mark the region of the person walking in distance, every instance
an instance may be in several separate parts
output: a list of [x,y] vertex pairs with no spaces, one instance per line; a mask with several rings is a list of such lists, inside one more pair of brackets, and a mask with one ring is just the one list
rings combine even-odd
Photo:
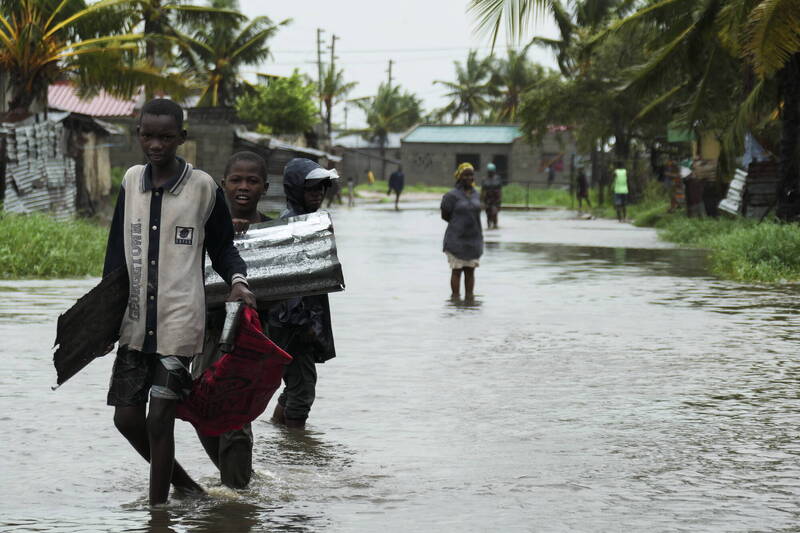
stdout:
[[390,175],[389,179],[387,195],[389,195],[394,191],[396,196],[395,201],[395,210],[399,210],[399,199],[401,194],[404,187],[404,174],[402,170],[402,166],[398,166],[397,170],[396,170]]
[[618,160],[614,174],[613,190],[614,194],[614,204],[617,216],[619,222],[623,222],[627,217],[626,209],[628,194],[629,193],[627,172],[622,162]]

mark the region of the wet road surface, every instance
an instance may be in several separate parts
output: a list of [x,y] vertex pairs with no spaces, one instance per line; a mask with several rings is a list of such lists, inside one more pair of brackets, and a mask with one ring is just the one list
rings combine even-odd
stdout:
[[476,301],[468,303],[449,299],[449,271],[440,245],[445,226],[430,202],[395,211],[382,204],[332,212],[348,290],[331,297],[338,357],[320,367],[317,399],[305,433],[293,434],[261,418],[254,424],[256,477],[248,491],[224,490],[188,424],[177,421],[176,442],[178,459],[210,492],[204,499],[175,499],[164,509],[152,511],[147,506],[148,467],[115,430],[105,396],[113,358],[99,359],[56,392],[51,348],[57,316],[97,280],[0,281],[0,428],[4,449],[0,456],[0,531],[455,531],[790,531],[800,520],[800,465],[796,290],[790,287],[747,287],[708,276],[703,251],[677,249],[658,241],[652,231],[610,221],[579,221],[566,212],[501,212],[501,229],[486,233],[486,251],[476,275]]

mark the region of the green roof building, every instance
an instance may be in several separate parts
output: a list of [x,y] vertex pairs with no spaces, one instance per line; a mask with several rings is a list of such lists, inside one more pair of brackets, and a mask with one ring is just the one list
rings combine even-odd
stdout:
[[571,163],[575,152],[574,140],[567,127],[553,127],[540,146],[528,143],[517,125],[504,124],[490,125],[439,125],[427,124],[416,126],[401,138],[401,158],[407,182],[432,185],[452,185],[454,171],[461,162],[471,162],[476,169],[476,177],[479,182],[486,174],[486,166],[492,162],[506,182],[531,182],[535,185],[547,186],[547,166],[554,165],[555,179],[551,186],[568,186],[570,182]]

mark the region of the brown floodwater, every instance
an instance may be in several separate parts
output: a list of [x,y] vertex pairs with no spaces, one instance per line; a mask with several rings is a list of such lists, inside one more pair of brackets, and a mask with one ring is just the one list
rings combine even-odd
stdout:
[[755,287],[722,281],[708,275],[703,251],[679,249],[658,241],[653,231],[611,221],[578,220],[569,212],[501,212],[501,228],[486,233],[486,250],[477,273],[476,301],[467,303],[449,299],[449,270],[440,246],[444,228],[433,203],[419,203],[397,212],[381,205],[334,209],[333,218],[348,290],[331,296],[338,357],[319,367],[318,395],[306,431],[297,435],[270,424],[265,416],[255,422],[255,479],[246,491],[225,490],[187,423],[176,422],[177,458],[210,491],[204,498],[173,499],[164,509],[152,510],[147,505],[148,467],[115,430],[105,396],[113,358],[99,359],[55,392],[52,347],[57,316],[97,280],[1,281],[0,290],[0,531],[76,532],[95,531],[359,531],[789,531],[800,523],[800,458],[797,336],[799,292],[791,286]]

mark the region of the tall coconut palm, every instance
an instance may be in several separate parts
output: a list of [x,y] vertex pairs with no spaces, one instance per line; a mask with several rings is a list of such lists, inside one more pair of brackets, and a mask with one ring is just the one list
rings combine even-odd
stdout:
[[335,65],[332,64],[327,66],[324,72],[321,85],[319,89],[319,96],[322,101],[325,108],[325,115],[324,117],[327,135],[330,140],[332,128],[332,112],[334,105],[340,102],[357,84],[357,82],[346,82],[344,79],[344,74],[343,70],[336,70]]
[[449,114],[453,121],[463,114],[466,124],[471,124],[474,117],[481,118],[488,107],[489,87],[488,80],[491,74],[492,62],[492,57],[488,56],[479,60],[475,50],[470,50],[464,65],[459,61],[454,61],[456,72],[456,82],[437,80],[433,83],[442,84],[450,90],[446,95],[451,101],[438,112],[444,116]]
[[120,24],[119,13],[112,9],[127,4],[130,0],[103,0],[87,7],[84,0],[2,0],[0,19],[0,68],[9,74],[11,90],[10,109],[17,112],[26,113],[34,101],[46,99],[47,86],[57,80],[70,77],[82,79],[85,89],[104,88],[115,94],[130,95],[141,85],[163,86],[166,82],[158,73],[135,61],[142,35],[125,33],[125,26]]
[[141,24],[142,33],[147,37],[145,55],[147,61],[150,65],[161,68],[172,60],[172,44],[182,44],[182,28],[187,26],[196,27],[222,21],[245,20],[245,16],[237,11],[235,2],[226,2],[221,6],[210,5],[206,6],[193,5],[188,0],[131,0],[130,16],[134,23]]
[[522,95],[544,76],[544,69],[539,65],[531,63],[526,57],[530,44],[520,50],[508,49],[506,58],[496,62],[490,79],[489,90],[495,101],[495,110],[491,119],[497,122],[516,122],[517,114],[522,101]]
[[[182,63],[194,73],[201,91],[197,106],[233,106],[235,100],[243,91],[246,83],[241,76],[241,68],[248,65],[257,65],[272,55],[267,43],[277,32],[281,26],[288,24],[289,19],[276,24],[266,16],[260,16],[246,22],[240,19],[220,18],[215,19],[210,23],[197,26],[187,35],[182,35],[180,39],[185,45],[181,54]],[[235,0],[214,0],[212,4],[214,8],[221,8],[235,7]]]
[[385,179],[386,169],[385,150],[389,133],[403,132],[419,121],[422,115],[420,100],[413,94],[406,92],[402,92],[399,85],[390,86],[387,82],[379,86],[377,95],[373,97],[350,100],[366,114],[367,128],[358,131],[368,140],[379,143],[382,162],[381,179]]

